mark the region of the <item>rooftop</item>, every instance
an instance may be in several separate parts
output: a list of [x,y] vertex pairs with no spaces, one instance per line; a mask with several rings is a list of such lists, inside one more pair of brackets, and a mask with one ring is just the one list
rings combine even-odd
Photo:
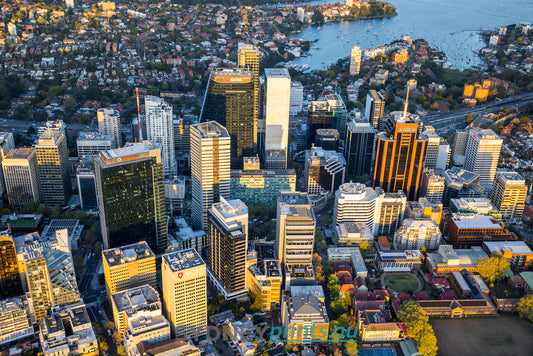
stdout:
[[268,79],[269,78],[285,78],[290,79],[290,75],[287,69],[285,68],[266,68],[264,69],[265,73],[265,77]]
[[504,181],[504,182],[512,184],[525,184],[525,180],[519,173],[510,171],[508,172],[499,172],[495,175]]
[[80,132],[77,141],[113,141],[115,138],[109,135],[105,135],[97,132]]
[[162,256],[165,263],[167,265],[175,272],[203,265],[206,264],[195,249],[186,249],[188,250],[183,250],[169,253]]
[[494,218],[491,216],[475,214],[455,214],[452,216],[452,220],[459,229],[500,229],[503,227],[498,223],[494,222]]
[[160,299],[159,295],[155,289],[147,284],[120,292],[115,293],[111,295],[118,312],[134,312],[148,308],[153,308],[153,304],[158,304],[158,308],[160,308]]
[[209,121],[207,122],[191,125],[191,129],[196,129],[200,134],[201,138],[230,137],[225,127],[215,121]]
[[[136,143],[131,143],[121,148],[104,151],[100,152],[100,156],[106,164],[120,163],[128,160],[133,160],[149,156],[148,154],[141,156],[142,153],[147,153],[152,150],[160,150],[160,145],[154,142],[146,140],[142,142]],[[108,163],[107,160],[114,160]]]
[[148,245],[145,241],[142,241],[137,243],[103,251],[103,255],[107,262],[109,266],[115,266],[129,262],[142,259],[151,258],[155,258],[155,256]]
[[16,148],[18,149],[13,149],[11,150],[5,155],[4,160],[8,160],[13,159],[13,160],[18,159],[27,159],[33,154],[35,154],[35,149],[33,148]]
[[307,193],[299,192],[281,192],[280,195],[279,201],[284,205],[310,205],[308,195]]
[[533,255],[533,251],[529,247],[524,241],[507,241],[491,242],[487,241],[482,244],[490,251],[490,253],[494,252],[498,252],[502,253],[505,251],[512,251],[514,255]]

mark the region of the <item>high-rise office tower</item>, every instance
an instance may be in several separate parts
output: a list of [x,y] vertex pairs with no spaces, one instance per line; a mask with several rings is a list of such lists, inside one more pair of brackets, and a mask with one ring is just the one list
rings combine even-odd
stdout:
[[316,129],[325,129],[332,128],[338,130],[341,138],[345,138],[346,132],[347,110],[343,100],[338,94],[330,94],[325,96],[322,100],[312,102],[308,109],[308,128],[309,132],[308,139],[308,148],[315,141]]
[[95,132],[80,132],[78,138],[76,142],[78,157],[93,155],[97,155],[101,151],[107,150],[115,148],[114,142],[115,138],[110,135],[106,135]]
[[449,145],[446,140],[442,138],[437,134],[432,126],[425,126],[422,135],[426,136],[428,141],[427,148],[425,167],[429,169],[434,169],[445,170],[447,167],[450,152]]
[[39,137],[36,147],[35,145],[38,169],[41,199],[44,204],[51,205],[63,205],[67,203],[71,193],[70,169],[68,159],[68,149],[65,135],[62,130],[46,129],[43,134]]
[[503,141],[494,131],[487,129],[480,129],[478,130],[470,130],[467,141],[465,152],[465,160],[464,169],[480,175],[479,180],[480,184],[491,183],[494,179],[500,155],[501,148]]
[[525,179],[519,173],[513,172],[501,172],[496,174],[496,177],[491,191],[489,194],[489,198],[491,201],[501,213],[504,220],[512,220],[521,221],[528,191]]
[[201,116],[201,121],[204,122],[213,120],[224,126],[231,137],[231,148],[232,166],[237,169],[242,167],[242,158],[255,155],[257,146],[257,126],[256,121],[250,119],[254,114],[254,77],[252,72],[244,70],[234,69],[224,69],[211,72],[207,89],[203,104]]
[[359,74],[360,70],[361,58],[361,48],[357,46],[354,46],[351,51],[350,62],[350,75],[355,75]]
[[346,162],[346,174],[351,177],[359,177],[366,176],[370,177],[374,155],[375,147],[375,130],[371,124],[367,122],[356,122],[352,121],[347,123],[347,129],[344,150],[344,155]]
[[2,161],[2,168],[4,175],[8,200],[11,205],[22,206],[32,202],[40,203],[40,195],[38,175],[36,153],[34,148],[20,148],[12,150],[7,153]]
[[158,97],[148,95],[145,98],[145,112],[147,132],[147,139],[157,143],[161,145],[163,164],[165,175],[172,176],[177,175],[177,166],[175,152],[174,131],[172,111],[172,106],[167,104],[164,100]]
[[234,298],[246,293],[246,256],[248,249],[248,209],[242,201],[238,200],[231,200],[227,201],[222,196],[219,203],[214,203],[209,211],[207,234],[208,242],[208,264],[210,276],[217,288],[223,295],[226,300]]
[[312,265],[312,256],[313,252],[316,221],[313,209],[310,204],[307,193],[295,192],[289,193],[282,193],[278,200],[277,207],[276,246],[279,260],[284,266],[299,267],[303,267]]
[[80,162],[76,168],[76,177],[80,200],[80,204],[82,209],[93,209],[97,207],[98,203],[96,189],[96,180],[94,170],[94,160],[92,156],[88,157],[80,158]]
[[372,126],[379,131],[383,130],[384,126],[383,118],[385,105],[385,99],[382,94],[377,92],[374,90],[370,90],[368,94],[367,94],[365,110],[365,117]]
[[266,85],[265,125],[265,148],[264,157],[266,169],[285,169],[287,165],[288,137],[289,125],[290,92],[291,88],[291,78],[286,68],[277,68],[275,69],[265,69]]
[[430,202],[435,203],[443,203],[444,192],[445,188],[445,178],[441,175],[436,172],[432,169],[425,169],[424,174],[421,192],[421,196],[426,197]]
[[50,307],[60,305],[76,302],[81,300],[78,289],[73,261],[68,243],[68,234],[58,234],[59,239],[55,240],[40,239],[40,238],[30,241],[24,241],[26,245],[22,247],[20,253],[23,257],[24,261],[24,268],[26,276],[26,281],[31,298],[32,306],[36,321],[41,321],[47,314]]
[[141,241],[136,243],[102,251],[102,259],[107,292],[109,296],[114,293],[122,291],[147,284],[155,288],[157,287],[156,268],[156,260],[153,252],[145,241]]
[[340,185],[344,183],[346,162],[342,154],[335,151],[325,150],[320,147],[312,147],[311,149],[306,151],[305,173],[304,174],[308,194],[320,194],[324,192],[328,192],[333,193]]
[[403,221],[407,203],[407,198],[404,192],[400,190],[400,191],[392,193],[387,193],[377,187],[376,190],[379,196],[379,204],[376,215],[374,232],[375,236],[384,235],[389,235],[394,234],[396,230],[400,227]]
[[205,335],[207,328],[207,296],[206,265],[196,250],[192,249],[188,249],[170,253],[163,255],[161,272],[162,276],[162,286],[163,296],[167,318],[170,322],[173,335],[178,339],[185,340],[189,337],[193,338]]
[[468,132],[466,131],[455,131],[453,150],[452,152],[453,156],[458,155],[464,156],[465,154],[466,144],[468,137]]
[[230,193],[230,137],[227,130],[220,124],[215,121],[211,121],[203,123],[192,125],[190,130],[191,134],[191,178],[192,200],[192,216],[193,224],[196,229],[202,230],[207,227],[207,213],[212,204],[218,202],[220,196],[229,199]]
[[111,148],[118,148],[122,147],[122,142],[120,130],[120,115],[118,111],[114,109],[108,108],[101,108],[97,110],[98,131],[102,134],[107,135],[114,137],[114,146]]
[[11,237],[4,235],[0,235],[0,298],[3,299],[19,296],[23,294],[19,271],[19,267],[18,262],[15,244]]
[[[16,147],[15,146],[13,135],[11,132],[0,132],[0,167],[5,154]],[[0,194],[3,194],[6,189],[3,173],[0,169]]]
[[303,110],[303,86],[301,82],[297,82],[293,81],[291,82],[290,101],[290,115],[296,115]]
[[410,200],[417,200],[422,182],[424,168],[427,149],[427,138],[418,134],[419,126],[412,114],[408,114],[404,117],[405,113],[399,112],[392,112],[390,115],[395,123],[394,128],[388,133],[383,132],[377,135],[377,143],[376,156],[373,174],[373,187],[380,187],[386,192],[396,192],[403,189]]
[[145,141],[116,149],[102,152],[94,159],[99,212],[104,245],[106,249],[117,247],[141,241],[146,241],[152,250],[158,252],[164,251],[167,246],[167,224],[165,202],[163,165],[161,159],[161,150],[159,145],[149,141]]
[[345,183],[339,187],[335,194],[334,214],[333,215],[334,221],[336,225],[346,222],[357,222],[366,224],[372,233],[374,233],[375,227],[375,221],[376,209],[379,208],[379,196],[373,188],[367,187],[363,184],[355,183]]
[[253,73],[253,91],[254,89],[253,108],[254,142],[257,146],[258,139],[257,134],[257,129],[259,117],[259,92],[260,82],[259,78],[260,56],[260,52],[257,47],[249,44],[239,43],[238,46],[238,64],[239,68],[244,69]]

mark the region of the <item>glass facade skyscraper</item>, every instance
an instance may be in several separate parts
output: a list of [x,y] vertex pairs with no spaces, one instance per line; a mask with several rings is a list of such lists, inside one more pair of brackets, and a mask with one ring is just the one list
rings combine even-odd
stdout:
[[22,287],[20,279],[17,256],[15,245],[12,239],[8,236],[0,236],[0,298],[4,299],[5,298],[15,297],[22,294]]
[[309,131],[308,140],[308,146],[309,148],[314,141],[315,143],[316,129],[336,129],[339,133],[341,138],[345,137],[346,131],[347,110],[343,100],[338,94],[331,94],[325,96],[324,100],[314,101],[312,103],[309,107],[308,114],[308,127]]
[[346,161],[346,174],[351,177],[370,176],[374,152],[375,140],[375,131],[371,124],[367,122],[355,122],[351,121],[347,125],[344,154]]
[[254,77],[253,73],[245,70],[238,70],[225,69],[215,71],[211,73],[202,109],[201,120],[203,122],[214,120],[226,128],[231,138],[231,147],[232,167],[238,168],[242,167],[242,157],[252,156],[255,155],[257,149],[256,134],[256,127],[253,120],[254,110]]
[[162,252],[167,248],[167,229],[164,186],[164,177],[160,146],[150,141],[144,141],[118,149],[101,152],[99,156],[95,157],[95,168],[98,202],[103,240],[106,249],[118,247],[145,240],[153,251]]

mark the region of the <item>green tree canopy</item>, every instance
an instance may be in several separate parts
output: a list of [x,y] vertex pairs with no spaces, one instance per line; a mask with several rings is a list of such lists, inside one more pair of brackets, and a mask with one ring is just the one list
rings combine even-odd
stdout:
[[479,260],[477,264],[478,271],[484,280],[489,283],[493,283],[503,279],[510,268],[510,264],[501,254],[497,253],[493,253],[490,257]]
[[438,350],[437,341],[432,326],[429,324],[427,315],[418,302],[411,300],[402,303],[398,315],[399,319],[406,325],[409,336],[415,339],[420,354],[424,356],[435,356]]
[[263,297],[262,293],[257,293],[254,300],[253,307],[257,310],[263,310]]
[[521,298],[519,302],[517,304],[517,311],[519,312],[519,316],[528,320],[533,323],[533,294],[528,294]]
[[346,350],[346,354],[350,356],[354,356],[358,355],[358,353],[357,342],[353,341],[349,341],[351,342],[347,342],[345,346]]

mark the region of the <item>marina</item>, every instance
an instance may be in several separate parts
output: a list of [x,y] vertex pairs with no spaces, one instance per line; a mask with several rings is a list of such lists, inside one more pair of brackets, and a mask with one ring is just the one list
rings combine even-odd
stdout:
[[[378,47],[407,36],[417,39],[422,38],[428,41],[432,47],[444,52],[447,58],[446,66],[456,69],[463,69],[483,65],[477,54],[484,44],[479,32],[523,21],[532,22],[533,2],[525,0],[507,2],[474,0],[467,3],[456,0],[447,1],[441,0],[427,1],[389,0],[397,8],[398,16],[379,19],[366,19],[351,21],[343,21],[307,27],[293,36],[313,43],[308,56],[292,60],[293,66],[308,65],[310,70],[324,69],[341,58],[348,56],[353,46],[360,46],[362,50]],[[326,4],[330,2],[320,1],[298,3],[298,6]],[[477,16],[469,16],[472,12],[477,12]]]

